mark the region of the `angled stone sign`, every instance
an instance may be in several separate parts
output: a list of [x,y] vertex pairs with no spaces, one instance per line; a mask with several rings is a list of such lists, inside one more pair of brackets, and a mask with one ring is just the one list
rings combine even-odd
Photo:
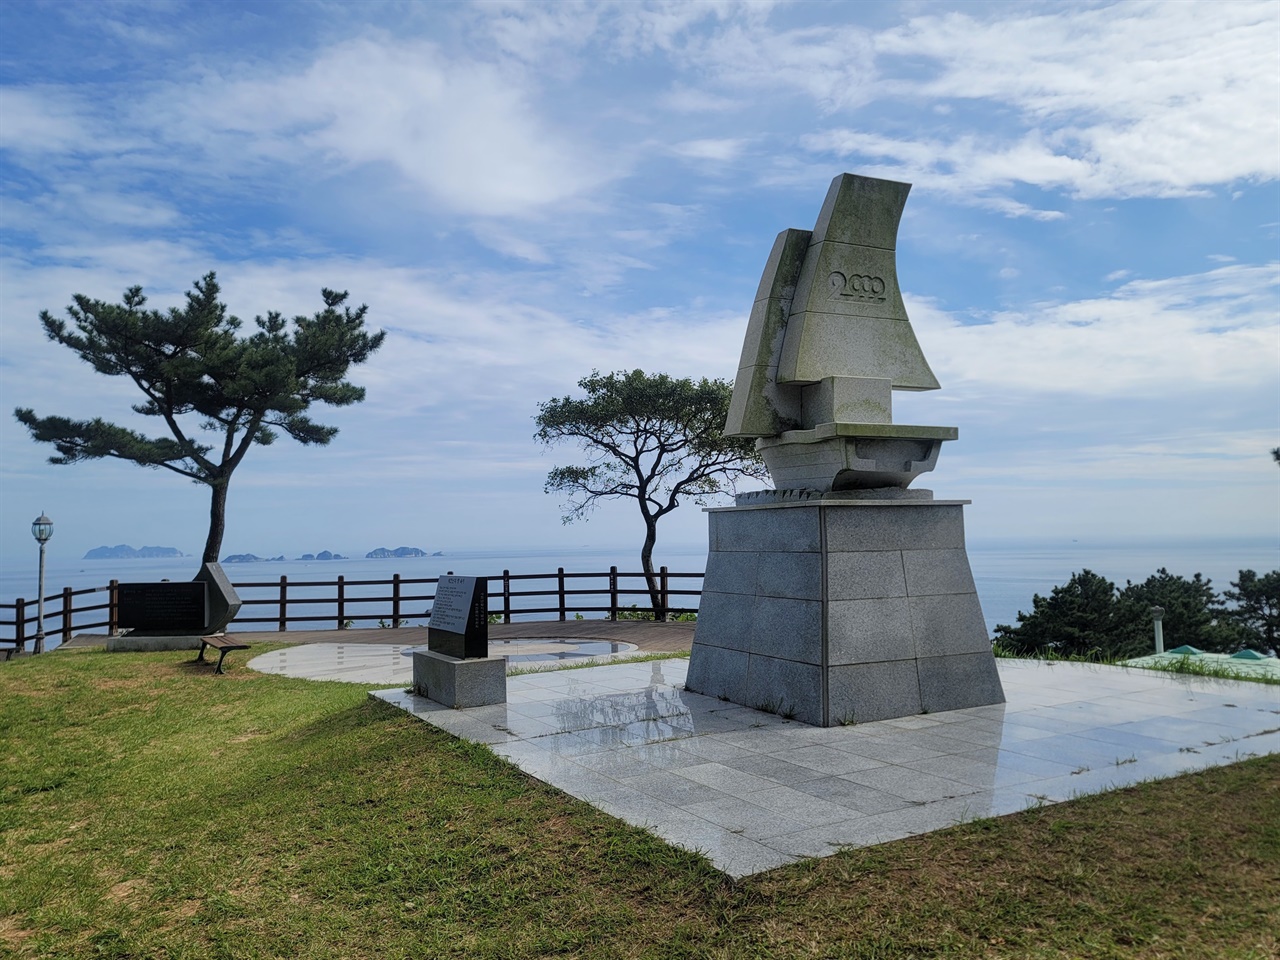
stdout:
[[428,649],[413,651],[413,689],[418,694],[455,709],[506,702],[506,658],[488,656],[487,579],[449,574],[438,579],[428,625]]
[[204,563],[191,582],[165,581],[146,583],[122,583],[117,585],[117,623],[123,632],[108,639],[107,649],[113,651],[135,651],[200,649],[202,637],[222,633],[239,611],[242,603],[229,579],[218,563]]

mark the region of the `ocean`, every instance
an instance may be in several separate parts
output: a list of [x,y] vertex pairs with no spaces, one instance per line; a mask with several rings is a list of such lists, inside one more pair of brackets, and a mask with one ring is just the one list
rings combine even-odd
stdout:
[[[969,557],[988,628],[1014,623],[1019,612],[1031,610],[1033,594],[1045,595],[1085,567],[1123,586],[1127,580],[1142,581],[1162,567],[1185,578],[1202,572],[1220,593],[1245,568],[1261,573],[1280,568],[1280,544],[1263,538],[1209,541],[1127,543],[978,541],[969,543]],[[553,573],[561,565],[568,572],[601,572],[616,564],[621,572],[639,572],[638,549],[620,547],[553,551],[523,548],[501,551],[444,551],[442,556],[406,559],[306,561],[297,560],[225,565],[224,569],[234,583],[277,583],[283,574],[292,582],[316,580],[382,580],[399,573],[402,578],[432,578],[450,572],[462,575],[500,575],[505,568],[514,574]],[[113,578],[123,582],[190,579],[199,567],[196,558],[67,561],[49,556],[46,571],[46,597],[69,587],[75,590],[104,586]],[[36,595],[37,560],[34,544],[29,563],[0,562],[0,602],[11,603],[19,596],[33,602]],[[673,573],[703,572],[706,548],[689,545],[663,548],[660,543],[654,565],[666,564]],[[336,603],[290,604],[290,616],[304,612],[327,618],[327,622],[291,625],[293,629],[328,628],[336,622]],[[333,596],[333,588],[290,588],[290,598]],[[409,623],[421,623],[426,603],[405,604],[401,613]],[[240,591],[245,598],[277,596],[278,587]],[[347,596],[387,594],[390,588],[348,588]],[[260,606],[252,615],[273,616],[275,606]],[[104,598],[77,598],[77,604],[104,602]],[[405,588],[405,593],[430,593],[425,587]],[[554,588],[554,580],[536,583],[538,589]],[[273,629],[269,623],[240,629]],[[353,603],[349,609],[378,613]],[[55,647],[57,639],[50,637],[45,648]],[[375,621],[363,621],[357,626],[375,626]]]

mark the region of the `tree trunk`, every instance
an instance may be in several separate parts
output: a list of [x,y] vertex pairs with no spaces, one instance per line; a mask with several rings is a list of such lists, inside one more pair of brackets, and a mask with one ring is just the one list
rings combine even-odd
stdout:
[[667,612],[662,602],[662,597],[659,582],[654,573],[652,558],[653,549],[656,542],[656,518],[645,516],[646,534],[641,553],[642,567],[650,594],[652,610],[656,621],[667,621]]
[[227,496],[227,480],[211,483],[210,527],[203,555],[203,563],[217,563],[225,530],[225,512]]

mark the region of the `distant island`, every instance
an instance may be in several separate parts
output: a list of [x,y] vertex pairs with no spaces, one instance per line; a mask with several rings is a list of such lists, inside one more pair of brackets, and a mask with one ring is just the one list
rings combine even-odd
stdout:
[[180,550],[172,547],[156,546],[146,546],[136,549],[126,544],[113,546],[102,546],[89,550],[82,559],[89,560],[146,559],[167,558],[181,558],[187,555]]
[[366,554],[366,559],[416,558],[428,556],[427,552],[419,548],[402,546],[393,550],[383,547],[376,548]]
[[[430,554],[421,548],[403,546],[393,549],[380,547],[366,553],[366,559],[397,559],[429,557],[440,557],[444,555],[441,550]],[[287,559],[284,555],[268,558],[260,557],[251,553],[229,555],[222,560],[223,564],[239,563],[279,562]],[[298,557],[298,561],[315,561],[348,560],[347,556],[325,550],[315,554],[306,553]],[[91,552],[92,556],[87,556],[86,559],[98,559],[107,558],[107,554],[100,554],[100,551],[119,550],[131,550],[127,547],[108,548],[104,547]],[[136,553],[127,555],[146,556],[184,556],[176,551],[171,553]],[[144,551],[170,550],[172,548],[156,548],[146,547]]]

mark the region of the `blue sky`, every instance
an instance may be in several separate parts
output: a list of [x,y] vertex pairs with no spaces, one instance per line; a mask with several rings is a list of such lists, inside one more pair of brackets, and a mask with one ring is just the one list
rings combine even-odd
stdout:
[[[389,334],[385,348],[353,377],[369,390],[365,404],[317,413],[342,431],[327,449],[282,442],[251,452],[231,485],[225,553],[362,552],[379,545],[440,549],[637,544],[642,534],[633,503],[602,507],[588,524],[562,528],[557,500],[541,491],[546,472],[575,453],[542,451],[531,438],[538,401],[570,392],[594,367],[733,377],[758,276],[778,230],[812,227],[830,179],[844,170],[913,183],[898,241],[898,273],[914,328],[943,390],[895,396],[895,420],[960,427],[926,484],[941,496],[969,498],[969,538],[1140,540],[1280,536],[1280,474],[1267,451],[1280,443],[1280,4],[1199,3],[139,3],[96,1],[0,5],[0,555],[30,553],[30,521],[43,510],[57,523],[56,546],[69,557],[102,543],[164,544],[198,554],[207,526],[207,491],[170,474],[109,460],[58,468],[11,417],[13,407],[134,424],[132,387],[95,374],[40,332],[39,310],[61,311],[76,292],[108,300],[141,283],[154,307],[177,303],[194,278],[215,269],[234,314],[313,313],[323,286],[347,290]],[[705,517],[692,505],[662,521],[659,546],[705,540]]]

